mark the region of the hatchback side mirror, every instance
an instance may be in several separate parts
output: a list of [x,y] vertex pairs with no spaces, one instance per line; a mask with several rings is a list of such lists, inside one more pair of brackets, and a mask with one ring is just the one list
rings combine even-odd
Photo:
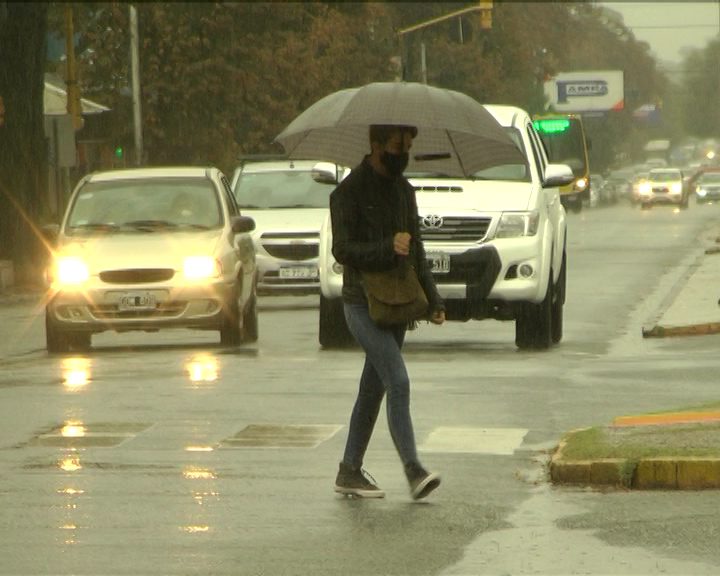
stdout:
[[338,169],[335,164],[327,162],[319,162],[313,166],[311,173],[312,178],[317,182],[323,184],[330,184],[335,185],[339,182],[338,173]]
[[232,222],[232,231],[236,234],[244,233],[253,231],[255,228],[255,221],[251,217],[245,216],[234,216]]
[[41,226],[41,234],[48,242],[53,243],[57,240],[60,232],[60,228],[59,224],[52,223]]

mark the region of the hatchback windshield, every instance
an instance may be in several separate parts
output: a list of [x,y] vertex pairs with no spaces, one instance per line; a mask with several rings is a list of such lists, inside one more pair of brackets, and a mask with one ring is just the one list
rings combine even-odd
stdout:
[[245,209],[319,208],[328,208],[329,196],[334,187],[314,180],[310,171],[283,170],[264,172],[244,172],[237,181],[234,192],[239,206]]
[[665,170],[663,171],[651,171],[649,175],[649,179],[653,181],[660,182],[666,182],[680,180],[681,178],[681,172],[674,170]]
[[180,230],[217,228],[222,222],[221,211],[216,190],[211,182],[201,178],[183,179],[155,179],[149,180],[123,180],[86,183],[77,194],[66,224],[66,232],[70,234],[117,231],[125,232],[176,229]]

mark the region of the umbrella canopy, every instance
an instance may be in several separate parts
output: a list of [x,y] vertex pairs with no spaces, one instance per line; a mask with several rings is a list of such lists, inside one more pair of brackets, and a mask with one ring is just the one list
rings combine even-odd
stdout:
[[290,158],[314,158],[352,167],[358,164],[370,150],[368,127],[373,124],[400,125],[417,127],[418,133],[410,153],[408,172],[431,172],[460,177],[468,177],[480,170],[498,165],[524,163],[525,157],[498,122],[480,103],[463,93],[419,83],[399,82],[378,82],[355,88],[341,90],[322,98],[299,115],[274,139],[284,147]]

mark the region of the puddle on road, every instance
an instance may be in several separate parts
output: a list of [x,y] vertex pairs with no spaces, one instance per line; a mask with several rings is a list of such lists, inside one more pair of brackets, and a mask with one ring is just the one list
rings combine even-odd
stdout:
[[314,448],[330,438],[343,427],[339,425],[248,425],[234,436],[223,441],[221,446],[235,448]]
[[88,424],[78,421],[68,421],[63,424],[56,426],[49,430],[39,433],[23,444],[16,446],[17,448],[28,447],[59,447],[67,449],[93,447],[109,447],[116,446],[134,437],[150,428],[153,424],[143,423],[98,423]]

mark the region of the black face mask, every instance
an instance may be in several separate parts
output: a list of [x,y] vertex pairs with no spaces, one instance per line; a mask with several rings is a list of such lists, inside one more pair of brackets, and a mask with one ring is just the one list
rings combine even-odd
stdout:
[[406,152],[398,154],[392,154],[386,151],[385,150],[380,157],[381,162],[391,177],[396,177],[401,176],[408,164],[409,160],[409,154]]

